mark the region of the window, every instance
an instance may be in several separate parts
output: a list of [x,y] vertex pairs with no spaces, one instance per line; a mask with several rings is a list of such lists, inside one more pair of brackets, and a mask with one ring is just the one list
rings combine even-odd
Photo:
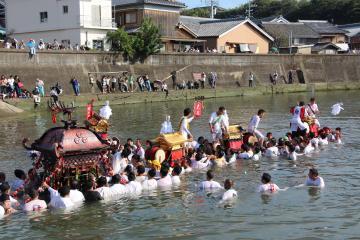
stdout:
[[129,24],[136,23],[137,21],[137,16],[136,12],[132,12],[134,13],[126,13],[125,18],[125,24]]
[[65,47],[66,47],[66,48],[70,46],[70,40],[61,40],[61,44]]
[[68,14],[68,11],[69,9],[67,5],[64,5],[63,8],[63,14]]
[[40,22],[43,23],[47,22],[48,20],[48,13],[46,12],[40,12]]
[[92,18],[91,20],[92,26],[101,26],[101,5],[92,5]]
[[101,40],[93,40],[93,49],[98,50],[104,50],[104,42]]
[[117,22],[118,26],[123,26],[124,24],[123,17],[125,16],[122,14],[121,13],[118,17],[118,21]]

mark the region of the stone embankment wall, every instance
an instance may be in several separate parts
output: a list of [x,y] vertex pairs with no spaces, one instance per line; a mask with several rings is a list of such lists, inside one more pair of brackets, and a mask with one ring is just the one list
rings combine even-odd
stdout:
[[[33,59],[29,59],[28,53],[23,51],[0,50],[0,74],[13,75],[19,75],[28,89],[32,89],[36,78],[44,80],[46,85],[46,89],[58,82],[63,86],[65,93],[72,94],[70,79],[74,77],[79,78],[82,92],[92,92],[88,80],[88,73],[93,72],[98,72],[97,76],[99,77],[107,72],[129,71],[137,75],[147,74],[153,79],[166,79],[172,71],[178,70],[178,81],[192,79],[192,72],[218,72],[218,86],[232,89],[247,86],[249,71],[255,74],[256,85],[269,86],[269,74],[277,70],[281,79],[286,78],[289,71],[301,70],[306,83],[342,83],[349,86],[353,84],[358,86],[360,82],[360,55],[235,55],[213,54],[162,54],[151,56],[142,64],[130,64],[124,61],[121,56],[111,53],[98,53],[90,52],[84,53],[53,51],[39,53]],[[171,87],[171,79],[167,80]],[[296,76],[294,82],[298,82]]]

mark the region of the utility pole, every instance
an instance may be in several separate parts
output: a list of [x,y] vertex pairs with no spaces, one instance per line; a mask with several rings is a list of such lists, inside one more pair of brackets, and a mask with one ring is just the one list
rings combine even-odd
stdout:
[[213,19],[216,13],[215,12],[215,6],[219,4],[218,1],[219,0],[204,0],[205,4],[209,5],[211,7],[211,11],[210,18]]
[[246,11],[247,17],[249,20],[252,16],[253,8],[254,7],[258,6],[256,4],[252,4],[252,0],[249,0],[248,3],[248,9]]

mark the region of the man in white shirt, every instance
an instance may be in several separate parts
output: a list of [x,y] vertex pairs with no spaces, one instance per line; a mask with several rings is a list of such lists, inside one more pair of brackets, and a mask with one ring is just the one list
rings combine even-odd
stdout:
[[70,185],[71,190],[70,191],[70,197],[71,201],[75,204],[83,203],[85,200],[84,196],[82,192],[77,189],[79,189],[79,185],[77,181],[75,180],[73,180]]
[[276,141],[274,142],[269,142],[267,145],[267,147],[264,155],[267,157],[276,157],[280,155],[278,147],[276,145]]
[[27,212],[36,211],[42,210],[47,208],[47,205],[45,201],[43,200],[39,200],[38,198],[39,194],[37,190],[33,189],[31,189],[27,191],[28,194],[31,199],[32,200],[28,202],[24,205],[23,210]]
[[316,115],[320,113],[318,106],[315,101],[315,98],[311,98],[309,104],[306,105],[305,110],[308,116],[312,117],[315,121],[315,125],[316,123],[320,128],[320,124],[317,118],[316,119]]
[[192,139],[193,137],[189,129],[190,128],[190,124],[194,118],[195,117],[191,117],[191,112],[192,112],[190,108],[186,108],[184,111],[184,115],[181,119],[180,126],[180,131],[184,138],[187,139]]
[[217,112],[213,112],[210,117],[209,122],[210,131],[214,142],[222,139],[223,132],[223,128],[226,132],[227,131],[227,127],[225,123],[225,116],[224,118],[225,109],[224,107],[220,107]]
[[131,196],[135,196],[140,195],[142,191],[142,187],[140,182],[135,181],[136,178],[134,173],[129,173],[128,176],[128,181],[129,181],[127,185],[126,186],[127,193]]
[[16,169],[14,172],[14,174],[16,178],[10,185],[11,186],[11,190],[12,192],[17,190],[22,187],[24,187],[24,184],[26,179],[26,175],[24,171],[19,169]]
[[222,186],[217,182],[213,180],[214,176],[212,170],[208,170],[206,174],[207,178],[207,180],[202,182],[200,185],[200,190],[210,191],[222,189]]
[[158,180],[157,184],[160,189],[162,189],[162,190],[171,188],[172,184],[172,180],[170,176],[168,174],[168,168],[164,167],[162,167],[160,171],[160,176],[162,177]]
[[237,158],[240,159],[245,159],[247,160],[252,158],[254,154],[252,150],[247,144],[243,144],[241,148],[242,148],[243,151],[242,152],[238,154]]
[[205,169],[211,166],[211,162],[209,160],[202,152],[198,152],[195,156],[195,160],[192,160],[191,164],[191,168],[194,169]]
[[181,167],[177,165],[178,166],[175,166],[172,172],[172,176],[171,178],[173,187],[174,186],[179,186],[181,182],[180,177],[179,177],[182,171],[182,167]]
[[135,143],[136,148],[135,149],[134,153],[139,156],[141,160],[144,160],[145,158],[145,151],[143,147],[142,148],[141,140],[139,139],[137,139]]
[[112,184],[113,184],[110,188],[111,195],[112,199],[115,199],[124,196],[127,192],[125,185],[124,185],[120,183],[121,179],[121,176],[118,174],[114,174],[116,175],[112,176]]
[[309,173],[305,183],[305,186],[315,187],[324,188],[325,186],[325,184],[323,178],[319,176],[318,171],[317,169],[313,168],[312,167],[309,171]]
[[113,153],[112,158],[112,165],[113,173],[116,174],[120,174],[125,168],[128,164],[128,159],[122,157],[122,151],[124,150],[124,146],[119,146],[119,149],[115,150],[115,153]]
[[136,169],[137,169],[137,172],[136,181],[140,183],[140,184],[147,179],[146,175],[145,171],[146,173],[146,170],[144,166],[142,165],[138,165]]
[[229,201],[230,201],[237,198],[238,196],[236,190],[233,189],[233,185],[234,185],[233,181],[229,179],[226,179],[224,183],[224,187],[226,191],[224,193],[222,197],[222,202]]
[[264,173],[262,176],[261,180],[262,184],[259,186],[257,191],[260,193],[274,193],[280,190],[280,188],[275,184],[271,182],[271,175],[267,173]]
[[57,209],[61,209],[74,207],[74,203],[71,200],[69,194],[70,196],[70,188],[67,186],[60,187],[58,191],[46,185],[43,186],[47,187],[50,193],[50,206]]
[[156,175],[156,170],[154,169],[150,169],[148,172],[148,179],[142,182],[142,189],[148,191],[152,191],[156,189],[157,189],[158,185],[157,186],[157,181],[154,179]]
[[5,210],[1,205],[0,207],[0,218],[2,218],[5,214]]
[[261,109],[258,112],[258,114],[253,116],[250,121],[248,127],[248,132],[255,135],[258,139],[260,143],[260,145],[263,145],[263,142],[265,138],[263,134],[258,130],[258,128],[260,121],[264,116],[265,112],[265,110]]
[[290,123],[292,135],[295,136],[297,135],[298,128],[302,131],[310,132],[309,131],[309,126],[303,122],[302,122],[301,118],[301,114],[304,107],[304,102],[300,102],[299,105],[294,108],[293,116]]
[[108,200],[111,199],[111,192],[109,187],[108,186],[107,180],[105,176],[102,176],[98,178],[97,183],[97,189],[96,187],[95,191],[99,192],[101,196],[104,200]]

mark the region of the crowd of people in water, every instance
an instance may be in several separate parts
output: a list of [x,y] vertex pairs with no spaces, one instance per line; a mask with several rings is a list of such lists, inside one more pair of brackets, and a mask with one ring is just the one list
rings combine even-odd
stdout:
[[[238,195],[232,179],[227,179],[222,183],[217,182],[212,167],[220,168],[234,163],[239,160],[245,160],[260,161],[263,157],[272,158],[280,157],[295,162],[300,155],[307,155],[322,148],[330,143],[342,144],[342,137],[341,128],[337,128],[333,131],[328,127],[320,128],[320,122],[315,120],[320,111],[313,97],[309,103],[299,102],[291,111],[292,117],[290,123],[292,130],[276,140],[270,132],[263,134],[259,127],[261,121],[265,115],[265,110],[261,109],[250,119],[247,129],[240,130],[257,137],[257,141],[249,141],[241,146],[241,151],[237,152],[225,148],[223,142],[229,127],[229,117],[224,106],[211,114],[208,124],[213,139],[207,139],[201,136],[195,141],[190,129],[191,122],[195,119],[190,108],[185,109],[179,125],[179,131],[188,141],[184,147],[186,153],[184,163],[172,165],[167,161],[161,162],[161,159],[149,160],[153,142],[146,140],[145,147],[139,138],[134,141],[130,138],[122,145],[112,152],[112,170],[110,174],[97,177],[90,175],[87,182],[81,184],[75,179],[56,190],[41,180],[40,174],[32,167],[27,174],[22,170],[18,169],[14,171],[16,179],[9,184],[4,173],[0,172],[0,215],[8,215],[20,210],[30,212],[48,208],[62,209],[67,208],[75,208],[84,202],[91,202],[105,200],[115,200],[125,197],[133,198],[145,192],[160,190],[168,190],[180,185],[189,172],[206,171],[206,179],[198,185],[200,190],[208,192],[224,191],[220,202],[234,201]],[[271,175],[265,171],[262,175],[257,191],[262,194],[273,194],[281,190],[273,181]],[[322,188],[326,185],[316,168],[311,168],[302,186]],[[314,123],[319,127],[318,136],[311,132],[308,124],[302,121],[303,116],[312,118]],[[165,134],[174,132],[169,115],[161,127],[160,133]],[[37,157],[36,152],[32,152],[32,157]]]

